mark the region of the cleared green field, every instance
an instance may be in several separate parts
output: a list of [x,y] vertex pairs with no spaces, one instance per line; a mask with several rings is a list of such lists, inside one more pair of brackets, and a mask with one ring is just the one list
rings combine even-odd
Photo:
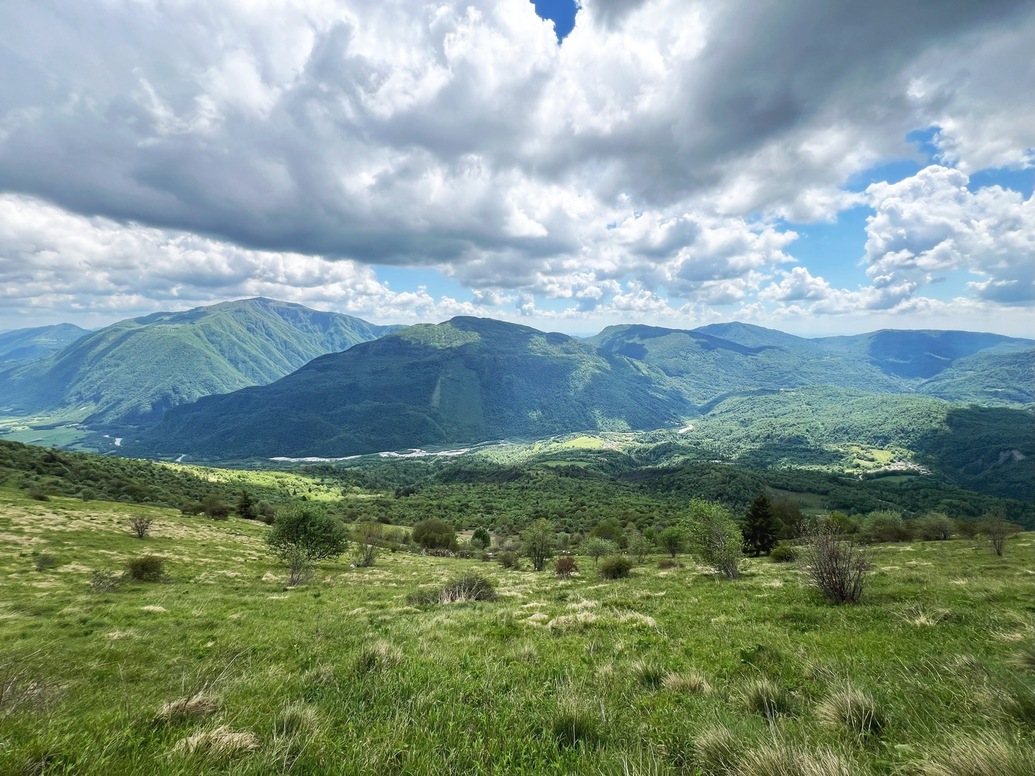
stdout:
[[[796,566],[748,559],[742,579],[723,583],[684,556],[682,568],[658,569],[655,558],[624,581],[601,581],[588,558],[579,558],[582,573],[569,580],[468,560],[384,553],[373,568],[351,569],[347,559],[319,565],[310,585],[285,588],[286,573],[266,555],[262,539],[267,526],[233,519],[220,523],[167,510],[55,498],[41,503],[4,491],[0,503],[0,773],[150,774],[705,773],[779,774],[936,773],[939,762],[964,775],[952,762],[952,747],[970,747],[1000,776],[1031,772],[1035,727],[1032,533],[1012,538],[1002,559],[982,543],[963,540],[879,547],[872,551],[873,570],[862,605],[832,608],[806,587]],[[481,572],[497,585],[498,601],[417,607],[407,604],[407,594],[466,572]],[[129,559],[147,553],[163,556],[168,579],[158,583],[127,582],[107,593],[90,589],[94,571],[122,570]],[[876,714],[866,736],[837,721],[840,694],[850,687],[870,695]],[[145,514],[155,517],[152,536],[140,541],[128,530],[129,517]]]

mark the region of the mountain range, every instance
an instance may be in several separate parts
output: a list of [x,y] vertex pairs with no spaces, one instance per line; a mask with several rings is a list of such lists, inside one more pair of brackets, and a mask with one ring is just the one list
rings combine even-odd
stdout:
[[54,353],[71,344],[88,333],[86,330],[71,324],[64,323],[55,325],[22,329],[0,333],[0,370],[15,364],[34,361]]
[[[715,324],[688,331],[640,325],[613,326],[586,340],[488,319],[461,317],[440,324],[390,328],[261,298],[127,320],[77,338],[55,352],[39,351],[0,372],[0,416],[48,413],[121,439],[120,454],[222,460],[268,457],[340,457],[405,448],[462,446],[493,439],[537,439],[570,432],[664,430],[680,446],[699,439],[697,454],[763,466],[829,466],[880,449],[892,456],[911,452],[963,486],[1020,497],[1032,491],[1032,406],[1035,387],[1035,341],[998,335],[947,331],[881,331],[849,337],[805,338],[742,323]],[[31,343],[38,334],[10,332],[6,341]]]
[[259,298],[212,305],[183,312],[163,313],[127,320],[78,337],[54,353],[0,371],[0,410],[9,415],[62,412],[67,418],[95,426],[115,426],[157,422],[170,407],[213,394],[228,393],[250,386],[269,383],[288,374],[322,354],[343,350],[357,343],[374,339],[398,328],[375,325],[347,315],[316,311],[297,305]]

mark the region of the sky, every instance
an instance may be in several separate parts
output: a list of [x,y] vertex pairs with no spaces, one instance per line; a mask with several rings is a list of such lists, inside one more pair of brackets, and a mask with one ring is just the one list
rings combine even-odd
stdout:
[[812,336],[901,328],[968,329],[1035,337],[1035,56],[1035,6],[1028,0],[945,3],[941,0],[583,0],[579,6],[564,0],[100,0],[94,3],[4,0],[0,10],[0,330],[67,322],[90,328],[153,312],[261,295],[385,323],[438,322],[460,314],[492,317],[578,335],[631,321],[678,328],[735,320]]

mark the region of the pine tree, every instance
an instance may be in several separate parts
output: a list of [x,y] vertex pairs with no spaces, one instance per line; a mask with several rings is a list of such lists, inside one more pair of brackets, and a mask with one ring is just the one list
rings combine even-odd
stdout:
[[751,505],[742,526],[744,552],[757,557],[763,554],[768,554],[775,545],[781,526],[774,516],[771,502],[764,494],[760,494]]
[[258,512],[254,501],[247,490],[242,490],[236,508],[238,516],[244,519],[254,520],[258,518]]

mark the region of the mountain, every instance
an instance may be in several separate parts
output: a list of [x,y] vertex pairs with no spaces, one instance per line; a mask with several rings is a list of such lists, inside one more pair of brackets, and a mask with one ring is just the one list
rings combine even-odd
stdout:
[[1001,353],[1031,351],[1035,345],[1034,341],[993,334],[957,331],[897,330],[883,330],[860,335],[822,338],[814,341],[829,352],[864,361],[875,366],[885,373],[907,380],[929,380],[950,368],[957,360],[993,349]]
[[47,326],[21,329],[0,333],[0,368],[6,368],[18,363],[22,363],[39,359],[58,351],[87,334],[87,330],[74,325],[65,323]]
[[0,373],[0,406],[12,414],[63,411],[90,425],[138,424],[156,422],[168,408],[212,394],[227,393],[249,386],[273,382],[320,355],[342,350],[392,331],[397,327],[376,326],[350,316],[312,310],[298,305],[259,298],[223,303],[176,313],[158,313],[118,323],[82,337],[46,359]]
[[600,350],[579,339],[494,320],[459,317],[443,324],[414,326],[336,354],[323,356],[275,383],[222,396],[210,396],[167,412],[161,423],[125,444],[126,450],[197,457],[339,456],[433,445],[470,443],[510,436],[537,438],[571,431],[647,429],[680,423],[693,410],[680,389],[661,373],[640,362]]
[[792,388],[815,385],[828,385],[877,392],[894,392],[902,389],[900,381],[867,362],[826,351],[811,340],[744,324],[721,324],[690,331],[639,325],[611,326],[588,340],[602,349],[642,361],[660,370],[683,385],[689,396],[703,408],[729,394],[762,389]]
[[726,396],[751,391],[826,385],[875,393],[922,393],[952,401],[1004,406],[1029,405],[1035,397],[1035,341],[992,334],[952,331],[913,331],[885,330],[856,336],[809,339],[737,322],[710,325],[689,331],[638,325],[612,326],[587,340],[601,348],[643,361],[682,383],[689,394],[705,410]]

